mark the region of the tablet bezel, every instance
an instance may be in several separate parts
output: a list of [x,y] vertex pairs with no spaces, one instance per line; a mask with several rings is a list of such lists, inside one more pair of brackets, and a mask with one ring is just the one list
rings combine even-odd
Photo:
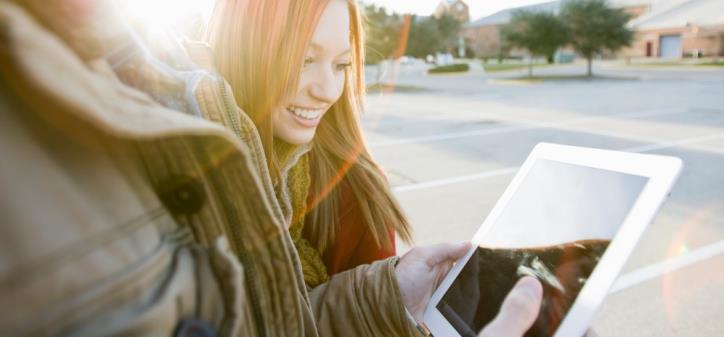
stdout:
[[583,335],[589,326],[597,309],[600,305],[611,287],[647,226],[651,222],[679,176],[683,165],[680,158],[588,148],[546,143],[539,143],[533,150],[474,236],[472,249],[457,262],[433,294],[424,314],[423,320],[432,333],[437,336],[461,336],[437,309],[436,306],[474,252],[487,231],[491,229],[532,166],[539,160],[547,160],[646,177],[648,180],[630,211],[574,302],[553,337]]

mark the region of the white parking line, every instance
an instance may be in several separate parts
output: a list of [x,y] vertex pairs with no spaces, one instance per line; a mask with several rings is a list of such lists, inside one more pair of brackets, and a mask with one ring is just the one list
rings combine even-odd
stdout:
[[489,171],[477,174],[461,176],[419,183],[400,186],[393,188],[393,192],[403,192],[412,190],[416,190],[441,186],[457,183],[505,175],[515,173],[520,167],[511,167],[498,170]]
[[610,115],[602,116],[592,116],[577,118],[556,122],[541,123],[526,121],[504,121],[506,122],[523,123],[527,125],[510,126],[502,127],[451,133],[433,135],[394,140],[375,142],[368,143],[368,146],[372,148],[380,148],[407,144],[416,143],[414,144],[464,138],[513,132],[539,129],[554,128],[586,123],[608,118],[640,118],[682,113],[687,111],[679,109],[665,110],[657,110],[653,111],[646,111],[627,114]]
[[[514,166],[475,174],[459,176],[399,186],[391,188],[395,192],[405,192],[448,185],[506,175],[515,173],[521,166]],[[643,153],[696,143],[724,138],[724,132],[722,132],[703,136],[687,138],[674,141],[664,142],[622,149],[619,151]]]
[[717,133],[696,137],[687,138],[679,140],[658,143],[634,147],[623,150],[623,151],[634,152],[638,152],[640,153],[654,151],[674,147],[691,144],[714,140],[724,137],[724,132],[721,133]]
[[689,252],[689,253],[641,268],[623,275],[618,278],[609,292],[611,294],[621,291],[660,276],[710,258],[718,255],[724,253],[724,240],[708,245]]

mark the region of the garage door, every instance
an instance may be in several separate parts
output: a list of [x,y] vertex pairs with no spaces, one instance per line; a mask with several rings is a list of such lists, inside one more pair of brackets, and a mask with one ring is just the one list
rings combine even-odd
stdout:
[[681,35],[662,35],[660,38],[660,56],[663,58],[678,58],[682,57],[682,44]]

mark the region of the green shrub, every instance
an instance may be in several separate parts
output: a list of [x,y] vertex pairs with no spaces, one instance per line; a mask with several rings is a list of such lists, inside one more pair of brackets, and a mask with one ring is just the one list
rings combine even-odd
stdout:
[[461,72],[465,72],[469,70],[469,65],[466,63],[457,63],[459,64],[454,64],[442,66],[435,67],[428,70],[428,73],[432,74],[435,73],[444,73]]
[[714,61],[706,63],[703,63],[698,65],[707,66],[724,66],[724,61],[712,62]]

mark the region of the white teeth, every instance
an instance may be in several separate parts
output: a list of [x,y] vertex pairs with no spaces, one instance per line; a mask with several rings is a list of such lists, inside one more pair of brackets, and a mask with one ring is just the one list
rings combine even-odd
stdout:
[[288,107],[287,109],[294,114],[300,117],[305,119],[312,120],[316,119],[322,114],[323,110],[319,109],[315,110],[304,109],[296,107]]

